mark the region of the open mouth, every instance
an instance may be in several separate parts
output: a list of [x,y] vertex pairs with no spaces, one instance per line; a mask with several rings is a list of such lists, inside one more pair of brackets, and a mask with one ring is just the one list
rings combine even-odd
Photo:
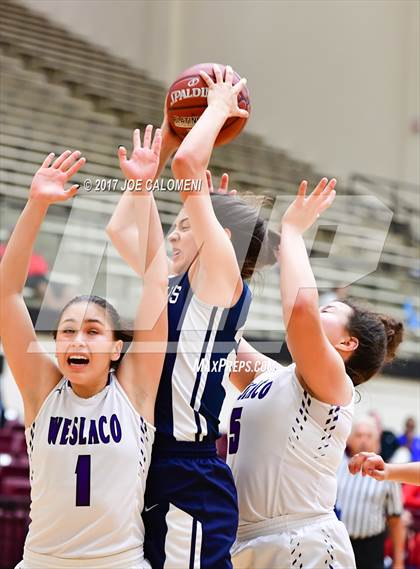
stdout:
[[181,253],[182,252],[178,249],[173,249],[172,254],[172,258],[174,259],[180,255]]
[[90,361],[88,357],[83,355],[69,355],[67,359],[67,363],[74,369],[78,368],[79,369],[84,367],[89,364],[89,360]]

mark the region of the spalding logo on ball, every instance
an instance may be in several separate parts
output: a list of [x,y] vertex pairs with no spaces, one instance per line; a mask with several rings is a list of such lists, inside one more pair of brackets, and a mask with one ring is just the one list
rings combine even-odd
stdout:
[[[196,123],[207,106],[208,87],[199,74],[200,70],[205,71],[215,82],[216,80],[213,69],[213,63],[205,63],[192,66],[181,73],[169,88],[167,100],[167,111],[169,123],[176,134],[182,139],[187,135],[189,131]],[[225,122],[216,140],[215,145],[225,144],[233,140],[242,130],[248,119],[237,117],[232,117]],[[238,106],[249,112],[251,108],[248,90],[245,86],[238,95]],[[233,85],[242,79],[234,70]],[[218,64],[225,78],[225,65]]]

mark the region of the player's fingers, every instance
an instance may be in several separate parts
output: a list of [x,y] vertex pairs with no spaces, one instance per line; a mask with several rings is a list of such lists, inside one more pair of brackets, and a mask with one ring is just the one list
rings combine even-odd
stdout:
[[66,189],[63,195],[63,201],[69,199],[70,199],[76,195],[78,191],[79,187],[80,186],[76,184],[72,186],[67,190]]
[[310,196],[311,197],[317,196],[320,195],[325,188],[327,184],[328,180],[327,178],[322,178],[313,191]]
[[368,457],[364,465],[366,468],[375,469],[380,469],[382,465],[383,462],[381,458],[375,455],[374,456]]
[[74,165],[70,167],[68,171],[67,172],[66,171],[67,179],[69,179],[86,163],[86,159],[85,157],[81,157]]
[[157,128],[155,132],[151,149],[156,156],[159,156],[160,154],[162,142],[162,132],[160,128]]
[[353,456],[355,457],[352,457],[348,464],[348,468],[351,474],[355,474],[360,471],[361,462],[362,458],[357,455]]
[[41,167],[43,167],[48,168],[50,165],[55,155],[54,153],[50,153],[45,159],[43,162]]
[[123,146],[121,144],[118,148],[118,154],[120,162],[121,164],[121,161],[126,161],[127,159],[127,149]]
[[81,151],[75,150],[77,151],[72,152],[70,156],[63,161],[59,169],[63,172],[66,172],[81,155]]
[[334,178],[330,180],[322,192],[322,196],[324,196],[328,194],[333,190],[334,190],[337,182],[338,181]]
[[241,78],[239,82],[234,85],[233,89],[236,94],[240,93],[241,90],[245,87],[247,83],[247,79],[244,77],[242,78]]
[[54,168],[58,169],[64,161],[71,153],[71,151],[70,150],[66,150],[57,158],[52,166]]
[[379,481],[383,481],[385,478],[385,476],[384,471],[378,470],[373,470],[371,476],[377,480]]
[[335,190],[331,190],[327,195],[328,196],[324,197],[322,202],[317,210],[318,215],[322,214],[323,212],[331,206],[336,196],[336,194]]
[[207,85],[210,88],[214,86],[214,82],[213,81],[210,77],[204,70],[200,70],[200,75]]
[[220,68],[218,64],[214,64],[213,66],[213,70],[215,75],[216,81],[216,83],[222,83],[223,81],[223,76]]
[[133,151],[141,148],[140,131],[140,129],[136,128],[138,129],[134,129],[133,134]]
[[229,175],[226,173],[225,172],[222,176],[220,183],[219,192],[223,193],[227,193],[229,182]]
[[233,79],[233,70],[231,66],[229,65],[226,66],[225,75],[225,83],[229,85],[232,85]]
[[249,112],[244,109],[238,109],[236,113],[235,112],[235,116],[237,116],[241,118],[247,119],[249,116]]
[[212,179],[211,171],[207,169],[206,171],[206,175],[207,183],[209,190],[210,193],[213,193],[214,191]]
[[143,146],[143,148],[148,149],[150,148],[152,136],[153,126],[150,124],[149,123],[146,127],[144,135]]
[[303,180],[300,184],[298,189],[297,196],[301,200],[305,198],[306,194],[306,191],[308,183],[306,180]]
[[233,189],[228,192],[230,196],[231,195],[234,196],[238,194],[236,193],[238,193],[236,189]]

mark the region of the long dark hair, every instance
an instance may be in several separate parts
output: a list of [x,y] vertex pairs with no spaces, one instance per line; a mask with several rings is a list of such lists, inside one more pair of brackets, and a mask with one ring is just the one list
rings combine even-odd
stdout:
[[268,229],[266,220],[259,214],[256,208],[251,205],[244,199],[227,194],[217,193],[211,193],[211,200],[216,217],[223,228],[228,228],[231,233],[231,240],[241,272],[242,279],[247,279],[251,278],[255,270],[276,263],[275,253],[280,242],[280,234]]

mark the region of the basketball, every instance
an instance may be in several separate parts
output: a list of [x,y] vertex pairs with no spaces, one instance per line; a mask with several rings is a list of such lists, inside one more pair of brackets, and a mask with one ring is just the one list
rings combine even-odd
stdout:
[[[214,81],[216,81],[213,69],[213,63],[204,63],[195,65],[185,70],[178,76],[169,89],[166,103],[169,122],[172,128],[181,139],[185,137],[207,107],[207,101],[208,87],[199,74],[200,70],[204,70]],[[237,117],[232,117],[227,120],[221,130],[215,142],[216,146],[226,144],[234,139],[242,131],[248,119]],[[238,106],[250,112],[250,101],[248,89],[244,87],[238,95]],[[242,78],[234,71],[233,85]],[[224,78],[226,65],[219,64]]]

